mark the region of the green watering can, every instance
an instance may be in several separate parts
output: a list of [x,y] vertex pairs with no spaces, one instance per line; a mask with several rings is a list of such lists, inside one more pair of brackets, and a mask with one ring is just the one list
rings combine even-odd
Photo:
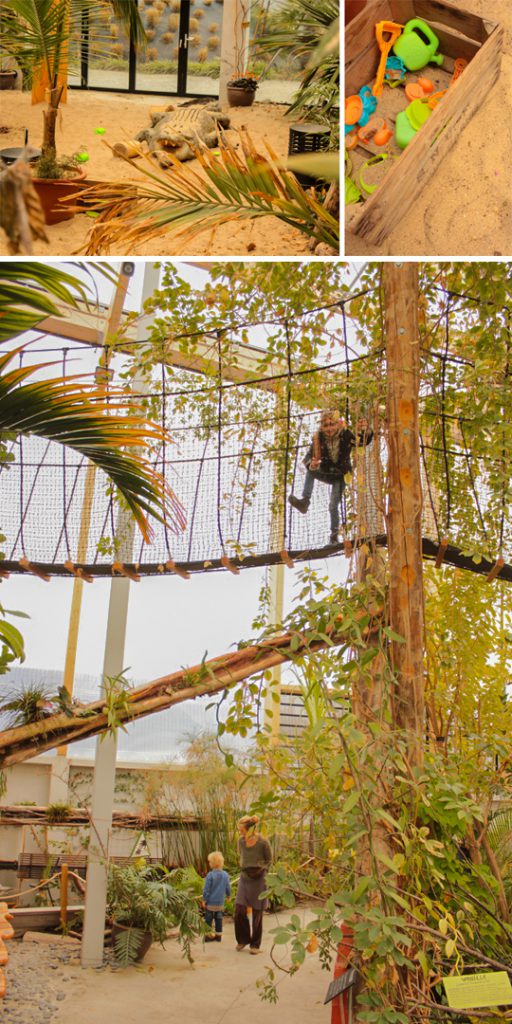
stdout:
[[430,62],[442,65],[444,57],[436,52],[439,46],[439,40],[428,24],[420,19],[416,18],[407,22],[401,35],[393,47],[394,54],[402,60],[408,70],[415,71],[424,67]]

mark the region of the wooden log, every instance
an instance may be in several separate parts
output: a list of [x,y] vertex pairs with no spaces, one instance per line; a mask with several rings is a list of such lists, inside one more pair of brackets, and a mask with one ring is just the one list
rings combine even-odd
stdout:
[[504,558],[500,555],[497,559],[492,569],[489,573],[486,578],[487,582],[490,582],[497,578],[497,577],[504,565]]
[[240,569],[232,563],[228,556],[222,556],[220,560],[222,565],[227,569],[234,575],[240,575]]
[[448,546],[449,542],[448,538],[442,538],[440,542],[438,550],[435,561],[435,568],[439,568],[443,561],[446,550]]
[[280,553],[281,560],[287,567],[292,568],[294,567],[294,563],[292,559],[287,551],[283,549]]
[[186,580],[190,579],[190,573],[176,565],[176,563],[172,560],[168,560],[165,564],[165,568],[181,577]]

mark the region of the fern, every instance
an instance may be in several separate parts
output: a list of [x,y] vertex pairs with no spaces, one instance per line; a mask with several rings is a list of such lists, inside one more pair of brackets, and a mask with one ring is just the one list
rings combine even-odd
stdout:
[[121,966],[125,967],[135,962],[142,942],[146,932],[140,928],[127,926],[123,928],[116,936],[114,946],[116,960]]

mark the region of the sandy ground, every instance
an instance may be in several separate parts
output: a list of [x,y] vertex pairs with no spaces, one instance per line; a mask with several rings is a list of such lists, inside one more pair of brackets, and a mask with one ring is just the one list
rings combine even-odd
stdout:
[[[190,965],[183,959],[176,941],[168,941],[164,950],[158,945],[152,946],[141,965],[125,969],[82,969],[77,955],[61,965],[62,976],[51,975],[52,986],[61,989],[60,1002],[52,1013],[51,1024],[157,1024],[163,1021],[184,1024],[238,1024],[242,1021],[263,1024],[325,1024],[330,1018],[330,1007],[322,1005],[332,974],[321,969],[317,955],[309,955],[305,964],[293,978],[278,972],[279,1000],[276,1005],[261,1001],[256,984],[271,964],[269,953],[271,943],[269,929],[288,919],[289,914],[265,915],[263,951],[259,956],[251,956],[247,949],[240,953],[235,950],[232,920],[226,919],[223,943],[193,946],[194,963]],[[283,946],[274,950],[278,960],[289,964],[289,952]],[[35,959],[41,947],[31,943]]]
[[381,246],[374,246],[348,232],[345,239],[346,255],[476,256],[508,256],[512,251],[512,199],[510,170],[512,159],[512,5],[509,0],[457,0],[458,6],[488,19],[500,22],[506,28],[501,76],[479,110],[465,127],[452,151],[437,170],[432,186],[424,189],[400,223]]
[[[71,90],[62,111],[57,137],[58,153],[69,155],[84,147],[88,150],[87,174],[89,179],[110,181],[132,179],[142,180],[126,162],[113,156],[95,132],[95,127],[105,127],[103,138],[113,144],[118,141],[127,141],[149,124],[149,108],[175,101],[167,97],[82,92]],[[272,217],[266,217],[259,220],[233,223],[200,233],[192,242],[184,244],[165,235],[128,253],[122,247],[112,255],[174,256],[179,255],[244,256],[250,253],[255,256],[303,255],[308,252],[306,236]],[[255,143],[266,137],[279,156],[287,155],[290,119],[285,118],[286,106],[257,103],[250,108],[237,108],[229,111],[233,128],[247,127]],[[4,90],[2,94],[1,124],[9,129],[0,136],[0,148],[22,145],[24,128],[29,128],[29,143],[38,145],[42,135],[42,106],[31,106],[30,94]],[[91,219],[84,214],[48,228],[49,244],[39,242],[34,244],[34,255],[69,256],[82,249],[91,226]],[[0,256],[9,253],[3,237],[0,241]],[[237,131],[230,131],[227,136],[234,144],[237,140]]]

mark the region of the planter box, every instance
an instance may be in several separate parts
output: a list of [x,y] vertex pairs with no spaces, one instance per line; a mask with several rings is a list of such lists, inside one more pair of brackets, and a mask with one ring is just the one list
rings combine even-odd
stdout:
[[[375,184],[381,171],[384,175],[376,191],[362,203],[346,206],[346,228],[373,245],[380,245],[403,217],[425,186],[435,191],[436,183],[435,170],[452,148],[456,139],[486,98],[499,76],[504,30],[500,25],[470,13],[448,0],[373,0],[347,25],[345,33],[345,96],[356,94],[365,85],[373,85],[381,56],[375,36],[376,22],[390,20],[403,24],[413,18],[421,18],[429,24],[440,41],[439,51],[446,59],[441,67],[429,63],[422,71],[406,73],[406,81],[423,76],[433,80],[436,91],[447,88],[451,80],[456,58],[465,58],[469,63],[404,151],[400,150],[394,138],[384,147],[376,147],[373,142],[361,143],[350,153],[353,166],[352,178],[357,182],[359,168],[373,155],[385,151],[396,157],[376,166]],[[408,105],[403,86],[394,88],[384,85],[375,114],[382,117],[393,130],[397,113]],[[363,175],[370,180],[371,171]]]

